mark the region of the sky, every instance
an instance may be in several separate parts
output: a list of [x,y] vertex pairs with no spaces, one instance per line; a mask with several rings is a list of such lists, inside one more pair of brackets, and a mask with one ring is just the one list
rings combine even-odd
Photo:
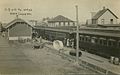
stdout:
[[[75,21],[76,17],[76,11],[75,6],[78,5],[78,7],[79,13],[78,11],[79,18],[79,22],[84,22],[91,17],[91,12],[96,12],[104,8],[103,7],[104,5],[107,9],[108,8],[120,18],[120,0],[0,0],[0,22],[9,22],[16,18],[16,16],[14,15],[10,15],[10,12],[5,10],[6,8],[15,9],[13,8],[19,9],[17,8],[23,9],[27,9],[25,8],[32,9],[32,11],[27,11],[27,13],[31,13],[31,15],[26,15],[28,16],[23,15],[23,16],[20,15],[19,17],[26,20],[38,20],[38,21],[45,17],[50,17],[50,18],[54,17],[58,15],[62,15],[71,19]],[[25,13],[25,11],[22,11],[22,13]],[[17,10],[16,12],[18,12]]]

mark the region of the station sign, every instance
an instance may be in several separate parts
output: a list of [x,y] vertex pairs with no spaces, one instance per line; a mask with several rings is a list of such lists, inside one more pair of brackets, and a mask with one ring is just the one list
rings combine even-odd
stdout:
[[18,15],[27,16],[32,15],[32,11],[34,11],[30,8],[5,8],[4,10],[8,12],[9,12],[10,15]]

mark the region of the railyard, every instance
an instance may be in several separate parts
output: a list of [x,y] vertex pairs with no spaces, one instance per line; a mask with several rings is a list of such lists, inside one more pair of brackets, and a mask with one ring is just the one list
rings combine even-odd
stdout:
[[22,8],[18,10],[17,9],[17,8],[12,9],[10,8],[5,8],[5,11],[9,11],[10,13],[14,12],[11,10],[14,10],[16,14],[11,14],[9,15],[14,15],[17,17],[16,18],[8,23],[4,23],[0,22],[0,75],[120,75],[120,24],[118,21],[118,16],[110,9],[105,7],[105,6],[97,12],[91,12],[91,16],[90,19],[86,19],[84,23],[80,22],[79,23],[79,19],[78,10],[78,5],[76,5],[76,21],[68,18],[68,17],[62,15],[58,15],[54,17],[45,17],[40,20],[40,19],[35,20],[34,18],[30,20],[27,20],[20,15],[17,11],[22,10]]

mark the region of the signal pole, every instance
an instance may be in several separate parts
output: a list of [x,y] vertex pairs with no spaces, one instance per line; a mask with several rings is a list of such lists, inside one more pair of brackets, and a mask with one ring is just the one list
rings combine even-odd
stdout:
[[78,15],[78,6],[76,4],[75,8],[76,6],[76,27],[77,25],[76,34],[76,62],[80,61],[79,60],[79,28]]

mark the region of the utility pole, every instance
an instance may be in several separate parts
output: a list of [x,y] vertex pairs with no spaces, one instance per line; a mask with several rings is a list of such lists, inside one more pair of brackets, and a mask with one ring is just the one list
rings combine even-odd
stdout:
[[78,6],[76,4],[75,8],[76,6],[76,27],[77,25],[76,34],[76,62],[80,61],[79,60],[79,28],[78,15]]

